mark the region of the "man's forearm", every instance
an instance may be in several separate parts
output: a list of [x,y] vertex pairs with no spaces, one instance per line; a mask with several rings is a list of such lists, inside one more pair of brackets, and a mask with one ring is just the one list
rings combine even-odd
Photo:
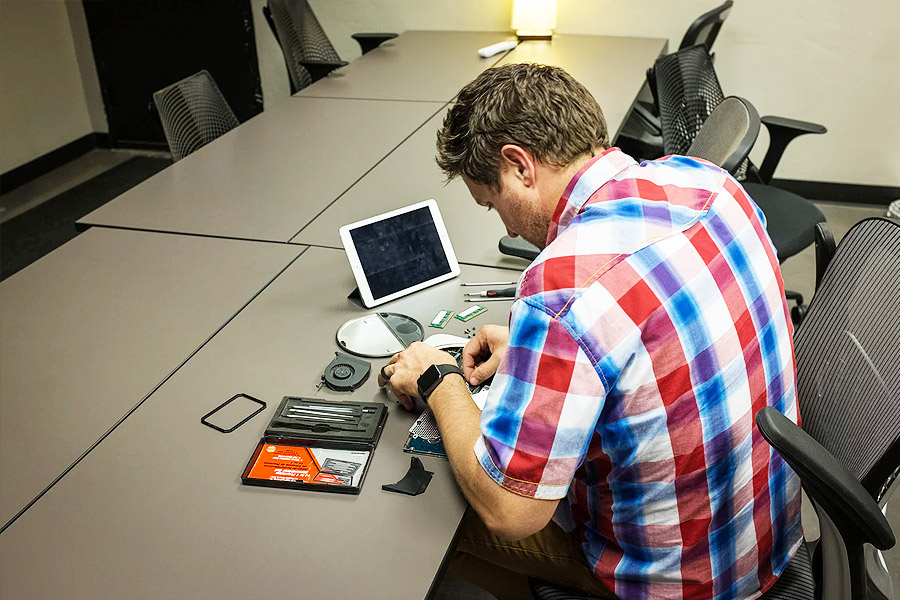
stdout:
[[[473,401],[463,381],[459,377],[447,378],[431,396],[429,404],[434,412],[441,434],[442,440],[455,475],[462,490],[472,506],[479,512],[480,498],[478,480],[479,474],[489,479],[479,466],[473,450],[475,443],[480,435],[480,411]],[[496,486],[493,481],[487,482]]]
[[474,447],[481,434],[480,425],[481,412],[474,403],[462,379],[457,377],[447,377],[429,398],[429,404],[434,412],[447,454],[459,485],[470,504],[483,520],[488,529],[502,537],[517,539],[534,533],[547,524],[558,502],[521,497],[501,487],[483,470],[476,457]]

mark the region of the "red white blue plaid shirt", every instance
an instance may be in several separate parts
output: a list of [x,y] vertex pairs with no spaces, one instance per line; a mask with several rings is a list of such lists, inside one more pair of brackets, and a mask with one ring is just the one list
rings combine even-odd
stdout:
[[799,479],[760,436],[753,419],[759,409],[770,404],[797,421],[792,333],[776,253],[766,232],[763,214],[729,175],[710,163],[677,156],[639,164],[617,149],[610,149],[587,164],[569,184],[554,215],[547,246],[521,278],[510,316],[510,345],[488,395],[475,452],[484,470],[503,487],[530,498],[562,499],[554,520],[567,530],[576,530],[596,576],[621,598],[753,598],[773,584],[801,542]]

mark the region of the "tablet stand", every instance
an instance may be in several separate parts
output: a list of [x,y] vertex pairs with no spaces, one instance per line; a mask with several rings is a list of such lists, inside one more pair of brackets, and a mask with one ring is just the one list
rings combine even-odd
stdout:
[[351,302],[355,304],[361,308],[366,309],[365,305],[364,305],[362,300],[360,291],[357,286],[347,297]]

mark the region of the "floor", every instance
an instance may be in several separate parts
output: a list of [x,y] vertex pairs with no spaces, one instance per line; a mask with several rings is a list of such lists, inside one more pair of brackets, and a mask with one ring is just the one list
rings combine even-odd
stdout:
[[[160,153],[97,149],[43,176],[0,197],[0,222],[5,221],[52,197],[109,169],[137,155],[160,155]],[[885,215],[886,207],[873,205],[842,204],[822,202],[817,204],[825,215],[837,241],[859,220],[872,216]],[[815,263],[815,250],[811,247],[783,262],[782,270],[787,288],[802,293],[808,301],[814,291]],[[463,598],[469,600],[484,599],[485,595],[461,582],[449,582],[442,591],[439,598]],[[883,554],[896,589],[900,591],[900,548],[896,547]],[[818,538],[818,524],[814,511],[804,497],[803,518],[805,536],[810,540]],[[900,500],[896,500],[887,510],[887,518],[896,532],[900,532]]]
[[0,196],[0,222],[4,222],[51,198],[112,168],[136,156],[168,156],[168,153],[160,152],[113,149],[95,149],[45,175]]

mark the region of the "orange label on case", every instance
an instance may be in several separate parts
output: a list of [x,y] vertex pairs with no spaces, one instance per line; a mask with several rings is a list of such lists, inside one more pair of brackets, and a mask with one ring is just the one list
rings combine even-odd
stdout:
[[310,449],[305,447],[273,444],[264,444],[249,474],[249,478],[280,481],[315,483],[327,483],[322,481],[315,481],[316,476],[320,473],[321,467]]

